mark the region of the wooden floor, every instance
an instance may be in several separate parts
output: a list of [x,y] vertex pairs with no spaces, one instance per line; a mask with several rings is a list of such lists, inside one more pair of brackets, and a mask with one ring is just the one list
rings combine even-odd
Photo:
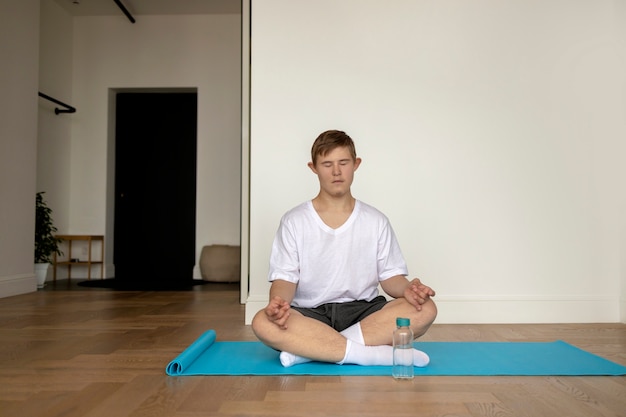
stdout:
[[[117,292],[112,290],[71,288],[62,282],[35,293],[0,299],[0,416],[120,417],[125,416],[454,416],[626,416],[626,377],[420,377],[410,381],[396,381],[390,377],[320,377],[298,376],[274,377],[245,376],[235,377],[167,377],[164,367],[206,329],[215,329],[219,340],[255,340],[250,328],[244,325],[244,308],[240,305],[238,289],[220,284],[204,285],[187,292]],[[626,324],[538,325],[436,325],[422,340],[503,341],[549,341],[561,339],[626,366]]]

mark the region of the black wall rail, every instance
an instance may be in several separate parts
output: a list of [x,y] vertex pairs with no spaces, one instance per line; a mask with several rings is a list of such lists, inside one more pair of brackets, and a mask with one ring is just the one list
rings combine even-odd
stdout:
[[135,19],[134,18],[122,3],[120,0],[114,0],[114,1],[116,4],[126,16],[129,20],[130,22],[134,24],[135,23]]
[[65,109],[63,109],[55,108],[55,114],[66,113],[75,113],[77,109],[73,107],[60,101],[40,92],[39,91],[38,95],[43,98],[59,105],[65,107]]

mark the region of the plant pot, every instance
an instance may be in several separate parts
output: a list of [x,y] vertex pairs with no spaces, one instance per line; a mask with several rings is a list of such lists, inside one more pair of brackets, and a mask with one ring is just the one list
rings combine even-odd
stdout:
[[49,263],[36,263],[35,266],[35,275],[37,279],[37,288],[43,288],[46,280]]

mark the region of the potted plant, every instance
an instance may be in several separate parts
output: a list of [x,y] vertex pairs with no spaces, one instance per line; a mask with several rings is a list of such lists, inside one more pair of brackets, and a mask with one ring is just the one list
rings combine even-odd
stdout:
[[37,279],[37,288],[43,288],[47,274],[47,271],[53,254],[62,255],[59,244],[62,240],[53,234],[58,230],[54,225],[52,217],[52,211],[42,197],[45,192],[38,192],[36,195],[36,213],[35,236],[35,248],[34,252],[35,272]]

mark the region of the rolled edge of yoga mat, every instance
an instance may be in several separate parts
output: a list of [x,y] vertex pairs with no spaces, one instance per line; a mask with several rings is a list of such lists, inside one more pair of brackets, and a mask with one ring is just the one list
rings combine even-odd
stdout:
[[185,369],[193,363],[201,354],[212,346],[216,339],[216,332],[213,330],[209,330],[204,333],[179,355],[166,366],[166,373],[171,376],[175,376],[183,374]]

